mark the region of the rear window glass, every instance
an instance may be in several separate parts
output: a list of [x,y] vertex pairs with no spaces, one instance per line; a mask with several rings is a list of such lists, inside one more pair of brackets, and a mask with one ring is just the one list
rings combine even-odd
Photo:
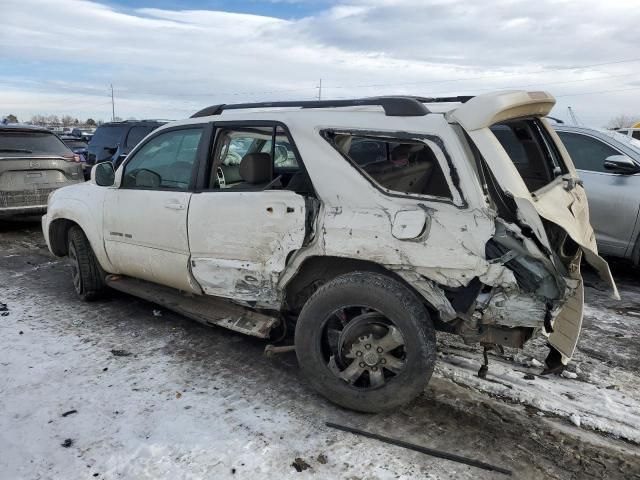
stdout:
[[524,119],[511,121],[498,124],[491,127],[493,133],[508,155],[523,179],[530,192],[536,191],[554,180],[558,176],[568,172],[551,138],[539,121],[535,119]]
[[126,128],[125,126],[100,126],[96,131],[90,142],[91,145],[100,145],[112,147],[116,146]]
[[58,137],[51,133],[43,132],[30,132],[18,131],[14,132],[0,131],[0,154],[48,154],[60,156],[65,155],[70,155],[71,152]]
[[126,142],[126,147],[131,150],[134,147],[148,134],[156,127],[146,127],[138,126],[136,127],[132,127],[128,134]]
[[347,156],[352,162],[380,187],[393,192],[408,194],[426,195],[451,199],[452,195],[445,176],[434,152],[425,142],[417,141],[410,141],[385,137],[379,138],[346,133],[325,133],[325,135],[342,154]]
[[87,146],[86,142],[79,140],[71,140],[63,139],[63,141],[68,147],[73,148],[84,148]]

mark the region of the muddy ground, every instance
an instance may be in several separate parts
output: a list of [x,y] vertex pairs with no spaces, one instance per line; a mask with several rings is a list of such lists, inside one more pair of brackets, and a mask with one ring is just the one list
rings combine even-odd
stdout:
[[369,479],[374,478],[488,479],[508,477],[326,428],[325,421],[341,423],[470,457],[512,470],[517,479],[640,479],[640,356],[640,287],[636,272],[622,264],[613,265],[623,301],[613,302],[593,274],[587,272],[587,308],[578,352],[566,376],[538,377],[546,353],[543,340],[533,341],[524,351],[507,350],[504,355],[492,354],[487,381],[475,377],[481,357],[479,348],[466,346],[447,334],[439,337],[439,365],[427,389],[415,402],[393,413],[362,415],[336,407],[311,390],[299,373],[293,353],[266,360],[263,354],[264,342],[221,329],[205,327],[141,300],[114,292],[108,299],[84,304],[75,297],[66,263],[49,255],[36,219],[0,223],[0,300],[7,308],[0,315],[0,479],[81,478],[323,478]]

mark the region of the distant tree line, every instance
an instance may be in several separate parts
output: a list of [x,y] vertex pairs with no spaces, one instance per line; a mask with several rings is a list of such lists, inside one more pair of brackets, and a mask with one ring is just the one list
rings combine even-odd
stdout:
[[[28,121],[29,124],[44,126],[44,125],[53,126],[60,126],[67,127],[84,125],[85,126],[95,126],[103,123],[102,119],[97,121],[92,118],[87,118],[86,120],[82,121],[69,115],[65,115],[60,117],[56,115],[32,115]],[[10,114],[5,117],[7,123],[19,123],[18,117],[14,114]]]

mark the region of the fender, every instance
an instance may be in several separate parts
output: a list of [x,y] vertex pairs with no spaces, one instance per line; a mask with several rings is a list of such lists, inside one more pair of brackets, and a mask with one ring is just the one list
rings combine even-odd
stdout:
[[103,221],[103,207],[106,189],[88,183],[61,189],[54,192],[49,199],[47,213],[42,219],[43,232],[49,249],[54,255],[56,254],[53,250],[50,235],[52,226],[56,220],[66,220],[76,223],[84,231],[100,265],[107,273],[118,273],[111,263],[106,253],[102,229]]

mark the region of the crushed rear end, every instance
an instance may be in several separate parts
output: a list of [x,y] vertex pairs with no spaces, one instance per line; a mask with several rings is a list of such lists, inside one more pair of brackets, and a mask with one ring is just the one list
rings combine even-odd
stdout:
[[504,344],[517,346],[539,331],[547,336],[551,349],[547,362],[549,368],[562,368],[574,354],[582,323],[584,291],[580,268],[581,258],[585,259],[610,286],[614,298],[620,298],[607,264],[598,254],[593,230],[590,224],[586,193],[568,154],[554,131],[544,119],[556,101],[548,93],[514,91],[476,97],[447,115],[449,122],[462,126],[476,156],[478,174],[487,198],[496,212],[495,233],[485,247],[488,262],[504,265],[513,273],[513,283],[481,292],[476,301],[481,331],[470,329],[465,337],[488,344]]

